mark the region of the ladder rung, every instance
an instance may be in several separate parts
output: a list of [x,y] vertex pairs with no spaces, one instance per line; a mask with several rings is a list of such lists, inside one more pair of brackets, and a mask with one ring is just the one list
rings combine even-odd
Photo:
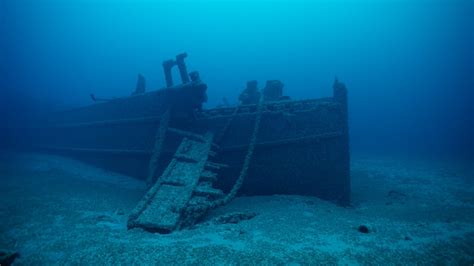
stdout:
[[178,186],[178,187],[181,186],[185,186],[186,184],[179,180],[173,180],[169,179],[171,180],[165,180],[161,181],[162,186],[163,185]]
[[195,188],[194,193],[195,195],[200,196],[208,196],[214,198],[222,197],[223,196],[223,192],[221,190],[213,188],[209,186],[201,186],[199,185]]
[[190,157],[185,155],[186,154],[175,154],[174,157],[176,159],[179,161],[184,162],[195,163],[199,162],[195,159]]
[[203,171],[202,171],[200,180],[205,181],[211,182],[215,182],[217,179],[217,174],[211,171],[205,170]]
[[196,141],[205,142],[206,140],[203,136],[192,132],[169,127],[168,130],[169,131],[175,133],[184,137],[188,137],[188,138]]
[[208,161],[208,163],[207,161],[205,167],[212,169],[214,169],[218,170],[222,168],[225,168],[230,167],[228,165],[224,164],[216,163]]
[[206,204],[209,202],[208,198],[203,196],[193,196],[188,203],[188,206],[194,206]]

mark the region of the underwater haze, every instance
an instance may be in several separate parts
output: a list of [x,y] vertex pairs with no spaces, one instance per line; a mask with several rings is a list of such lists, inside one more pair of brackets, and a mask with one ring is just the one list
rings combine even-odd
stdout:
[[[474,265],[474,0],[0,0],[0,266],[10,265]],[[175,86],[171,86],[166,64],[171,67]],[[185,65],[180,59],[186,53]]]
[[188,52],[188,69],[200,71],[202,78],[208,85],[209,107],[220,104],[223,96],[235,103],[247,80],[257,79],[263,88],[266,80],[279,79],[285,84],[285,94],[297,99],[330,96],[333,81],[336,76],[348,86],[351,144],[354,152],[386,152],[459,155],[473,157],[473,1],[405,1],[337,0],[333,1],[247,0],[220,1],[216,0],[96,1],[80,0],[2,0],[0,5],[1,25],[1,101],[3,127],[17,126],[34,113],[75,107],[90,104],[89,93],[105,97],[128,96],[134,88],[138,72],[146,77],[148,90],[165,87],[161,62],[181,52]]

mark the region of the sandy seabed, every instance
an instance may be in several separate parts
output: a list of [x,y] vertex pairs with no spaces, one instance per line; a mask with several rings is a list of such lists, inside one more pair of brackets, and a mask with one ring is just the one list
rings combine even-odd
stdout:
[[[465,163],[385,158],[377,156],[352,156],[352,206],[344,208],[314,197],[277,195],[273,196],[239,197],[230,204],[210,213],[203,222],[191,229],[166,235],[154,234],[137,229],[127,230],[126,225],[128,214],[145,192],[145,184],[132,178],[93,167],[71,159],[46,154],[2,152],[0,158],[0,249],[19,252],[20,256],[14,263],[20,265],[104,265],[188,264],[201,265],[313,265],[317,264],[368,265],[474,265],[474,166]],[[222,217],[231,214],[257,214],[235,223],[224,222]],[[363,224],[370,230],[362,234],[358,229]]]

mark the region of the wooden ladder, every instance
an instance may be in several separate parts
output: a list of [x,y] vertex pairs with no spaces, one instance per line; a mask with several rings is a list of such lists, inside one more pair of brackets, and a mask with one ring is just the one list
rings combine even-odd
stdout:
[[[191,218],[186,211],[191,206],[203,206],[223,196],[223,192],[219,189],[213,188],[213,184],[217,179],[217,175],[216,171],[227,166],[209,161],[209,157],[215,156],[216,152],[212,150],[215,146],[213,143],[213,134],[208,133],[203,136],[191,138],[185,136],[182,141],[169,164],[153,186],[148,191],[129,216],[128,224],[128,228],[141,228],[151,232],[168,233],[180,228],[185,220],[187,224],[193,223],[193,220],[200,217],[200,213],[194,213]],[[198,208],[204,212],[205,208]]]

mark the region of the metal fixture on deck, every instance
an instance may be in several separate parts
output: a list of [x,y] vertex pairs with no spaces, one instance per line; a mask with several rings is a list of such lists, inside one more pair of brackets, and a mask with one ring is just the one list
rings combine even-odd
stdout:
[[[182,53],[177,55],[175,60],[170,59],[163,62],[163,66],[166,83],[167,88],[168,87],[173,87],[172,69],[175,65],[178,67],[182,83],[186,84],[190,82],[190,73],[189,75],[187,69],[184,59],[187,57],[187,53]],[[199,75],[197,73],[193,72],[191,72],[195,74],[191,75],[191,77],[192,81],[196,80],[196,73],[198,78]]]
[[[295,194],[315,196],[345,205],[350,202],[349,137],[347,122],[347,88],[336,79],[331,97],[301,100],[291,100],[283,94],[283,83],[277,80],[268,81],[264,89],[259,92],[255,81],[250,81],[241,98],[242,105],[205,109],[201,106],[207,99],[207,85],[201,81],[198,72],[188,72],[185,63],[186,53],[182,53],[174,59],[163,62],[166,84],[165,88],[144,93],[145,83],[141,76],[137,82],[136,94],[48,116],[43,123],[35,128],[35,146],[65,154],[70,154],[112,170],[146,180],[149,190],[129,217],[128,227],[166,233],[193,225],[209,210],[228,203],[237,195],[237,191],[250,195]],[[174,66],[178,67],[182,84],[173,85],[172,70]]]

